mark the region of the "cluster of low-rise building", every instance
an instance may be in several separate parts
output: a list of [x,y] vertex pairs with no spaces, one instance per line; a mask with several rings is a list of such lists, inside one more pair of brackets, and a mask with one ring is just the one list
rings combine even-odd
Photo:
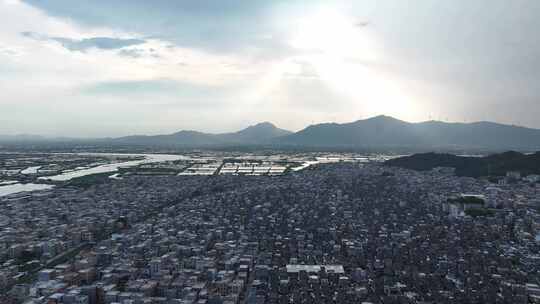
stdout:
[[[485,180],[454,176],[444,170],[419,172],[385,166],[379,163],[339,162],[309,166],[300,171],[280,176],[218,174],[190,176],[146,176],[130,175],[82,189],[61,187],[50,190],[1,198],[0,239],[0,288],[6,291],[0,303],[55,304],[197,304],[352,303],[540,303],[540,254],[539,185],[526,182],[498,185]],[[473,207],[490,209],[489,215],[473,216],[451,211],[452,198],[463,194],[481,197],[486,203]],[[258,164],[244,162],[225,167],[249,167],[253,174]]]

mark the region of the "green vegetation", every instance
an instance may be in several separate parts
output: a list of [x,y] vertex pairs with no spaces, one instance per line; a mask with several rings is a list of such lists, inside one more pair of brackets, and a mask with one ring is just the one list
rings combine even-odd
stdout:
[[83,188],[87,188],[93,185],[98,184],[104,183],[108,181],[110,181],[109,176],[113,174],[115,174],[111,172],[105,172],[107,173],[103,173],[88,175],[71,179],[67,184],[67,186],[70,186]]
[[40,266],[39,261],[32,262],[34,261],[30,261],[23,264],[19,264],[19,271],[23,272],[27,272],[30,271]]
[[459,196],[461,197],[447,199],[450,202],[460,203],[467,204],[479,204],[484,205],[485,203],[486,202],[482,199],[474,196]]
[[415,154],[410,156],[393,159],[385,162],[386,165],[399,167],[421,171],[431,170],[437,167],[446,167],[455,168],[455,173],[457,176],[480,177],[487,176],[491,177],[496,176],[505,176],[508,171],[518,171],[525,175],[534,174],[540,174],[540,151],[533,154],[524,154],[511,151],[503,153],[491,155],[484,157],[470,157],[458,156],[450,154],[431,153]]
[[[230,163],[234,164],[239,163],[243,163],[247,161],[245,159],[229,158],[225,158],[223,161],[224,165],[226,163]],[[264,161],[260,160],[249,160],[250,163],[258,163],[260,164]]]
[[78,246],[59,255],[48,261],[43,267],[39,267],[31,269],[26,269],[27,273],[18,279],[14,284],[28,284],[33,282],[37,279],[37,275],[40,270],[47,268],[52,268],[57,265],[64,263],[71,260],[77,256],[82,250],[91,248],[91,245],[87,243],[83,243]]
[[170,168],[146,168],[134,167],[136,168],[131,168],[123,169],[119,170],[120,173],[125,174],[150,175],[173,175],[177,174],[181,172],[181,170]]
[[39,257],[35,252],[27,250],[25,250],[21,253],[20,257],[17,258],[16,261],[17,264],[20,265],[24,264],[33,260],[39,259]]
[[475,217],[488,216],[492,216],[494,213],[494,211],[490,209],[475,208],[471,208],[466,210],[465,209],[465,214],[469,216]]

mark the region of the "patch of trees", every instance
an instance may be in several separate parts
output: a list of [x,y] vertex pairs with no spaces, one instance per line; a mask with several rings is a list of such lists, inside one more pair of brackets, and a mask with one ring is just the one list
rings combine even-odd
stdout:
[[452,198],[447,201],[452,202],[467,204],[477,204],[484,205],[485,203],[485,201],[481,198],[473,196],[459,196],[461,197],[453,198]]
[[431,170],[438,167],[447,167],[454,168],[457,176],[479,177],[488,176],[503,176],[510,171],[518,171],[525,175],[534,174],[540,174],[540,151],[533,154],[527,154],[512,151],[503,153],[490,155],[483,157],[474,157],[458,156],[450,154],[434,153],[425,153],[402,157],[386,161],[384,165],[398,167],[420,171],[424,171]]
[[471,208],[466,210],[465,209],[465,214],[469,216],[476,217],[486,216],[490,216],[494,214],[494,211],[489,209],[477,208]]

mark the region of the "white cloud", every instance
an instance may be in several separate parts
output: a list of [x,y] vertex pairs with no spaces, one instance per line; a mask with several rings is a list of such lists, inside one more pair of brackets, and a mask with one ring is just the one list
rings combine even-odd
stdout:
[[[498,118],[508,113],[504,99],[535,100],[539,90],[532,84],[537,78],[538,56],[534,56],[535,40],[527,41],[527,46],[518,48],[520,56],[514,56],[513,45],[497,47],[498,39],[493,35],[489,11],[474,17],[482,27],[475,37],[468,24],[456,24],[446,14],[447,9],[458,7],[466,11],[465,1],[447,2],[439,9],[438,2],[428,1],[413,5],[416,9],[399,9],[411,5],[399,2],[371,1],[302,2],[286,1],[280,3],[238,1],[223,14],[224,4],[160,1],[150,15],[146,13],[151,5],[146,1],[111,4],[107,1],[86,2],[79,5],[67,1],[34,1],[0,0],[0,91],[0,121],[9,128],[0,132],[22,133],[57,133],[61,135],[123,135],[131,133],[171,132],[180,129],[199,129],[205,131],[227,131],[260,121],[273,121],[282,127],[296,129],[310,123],[329,120],[344,122],[376,114],[387,114],[414,121],[449,113],[450,119],[460,120],[465,112],[468,120]],[[518,29],[534,29],[535,10],[520,11],[526,18],[509,19],[508,25],[528,21]],[[535,123],[539,107],[524,102],[530,122]],[[518,43],[526,40],[527,34],[511,35],[504,26],[505,33]],[[486,38],[490,49],[482,47]]]
[[[239,71],[238,67],[242,60],[233,57],[210,54],[197,50],[172,46],[169,42],[156,39],[143,39],[140,34],[119,32],[113,29],[81,27],[70,22],[51,17],[32,7],[18,2],[7,3],[3,2],[0,9],[0,19],[4,20],[6,25],[0,31],[0,42],[4,45],[1,49],[4,54],[24,56],[16,64],[11,58],[2,58],[2,63],[20,70],[12,80],[12,84],[20,83],[24,78],[27,85],[35,85],[74,86],[86,83],[110,81],[118,81],[141,80],[165,78],[202,84],[225,85],[235,76],[250,71]],[[127,54],[116,52],[115,47],[121,47],[124,52],[138,52],[150,56],[121,56]],[[30,39],[20,33],[41,33],[39,34],[25,34],[39,39]],[[114,37],[112,38],[101,38],[97,42],[95,37]],[[68,51],[81,49],[84,53]],[[108,40],[106,45],[102,43],[104,39]],[[109,43],[116,43],[112,47]]]
[[22,54],[22,52],[20,50],[20,49],[8,46],[0,46],[0,55],[2,55],[14,57],[21,56]]

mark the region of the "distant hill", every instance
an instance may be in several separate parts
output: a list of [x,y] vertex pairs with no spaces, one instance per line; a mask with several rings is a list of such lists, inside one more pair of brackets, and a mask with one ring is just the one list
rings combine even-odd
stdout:
[[197,146],[202,145],[217,144],[221,142],[217,136],[213,134],[209,134],[190,130],[184,130],[172,134],[162,135],[136,135],[110,139],[106,139],[106,141],[115,144],[150,145],[176,145]]
[[28,134],[20,134],[16,135],[0,135],[0,142],[15,143],[26,143],[47,142],[51,142],[68,141],[75,140],[74,138],[62,137],[51,137],[38,135]]
[[505,153],[489,155],[485,157],[467,157],[448,154],[430,153],[416,154],[386,161],[384,165],[399,167],[421,171],[430,170],[437,167],[448,167],[455,168],[456,175],[461,176],[479,177],[486,176],[503,176],[509,171],[518,171],[524,174],[540,174],[540,151],[533,154],[524,154],[511,151]]
[[278,128],[270,122],[263,122],[246,128],[240,131],[232,133],[226,133],[218,135],[220,139],[226,142],[250,142],[259,143],[264,142],[271,139],[291,134],[293,132]]
[[9,142],[17,142],[36,141],[42,141],[47,139],[47,138],[37,135],[22,134],[18,135],[0,135],[0,141]]
[[464,123],[448,123],[436,121],[431,121],[419,123],[410,123],[386,116],[379,116],[345,124],[329,123],[313,125],[293,134],[275,139],[276,143],[287,145],[322,147],[352,147],[379,148],[407,147],[422,150],[433,148],[449,148],[511,150],[535,150],[540,149],[540,130],[488,122]]
[[182,131],[167,135],[144,136],[146,135],[122,137],[108,140],[114,143],[141,145],[160,145],[201,146],[229,145],[238,144],[260,144],[265,143],[274,138],[291,134],[292,132],[278,128],[270,122],[263,122],[246,128],[237,132],[217,134],[212,134],[195,131]]

